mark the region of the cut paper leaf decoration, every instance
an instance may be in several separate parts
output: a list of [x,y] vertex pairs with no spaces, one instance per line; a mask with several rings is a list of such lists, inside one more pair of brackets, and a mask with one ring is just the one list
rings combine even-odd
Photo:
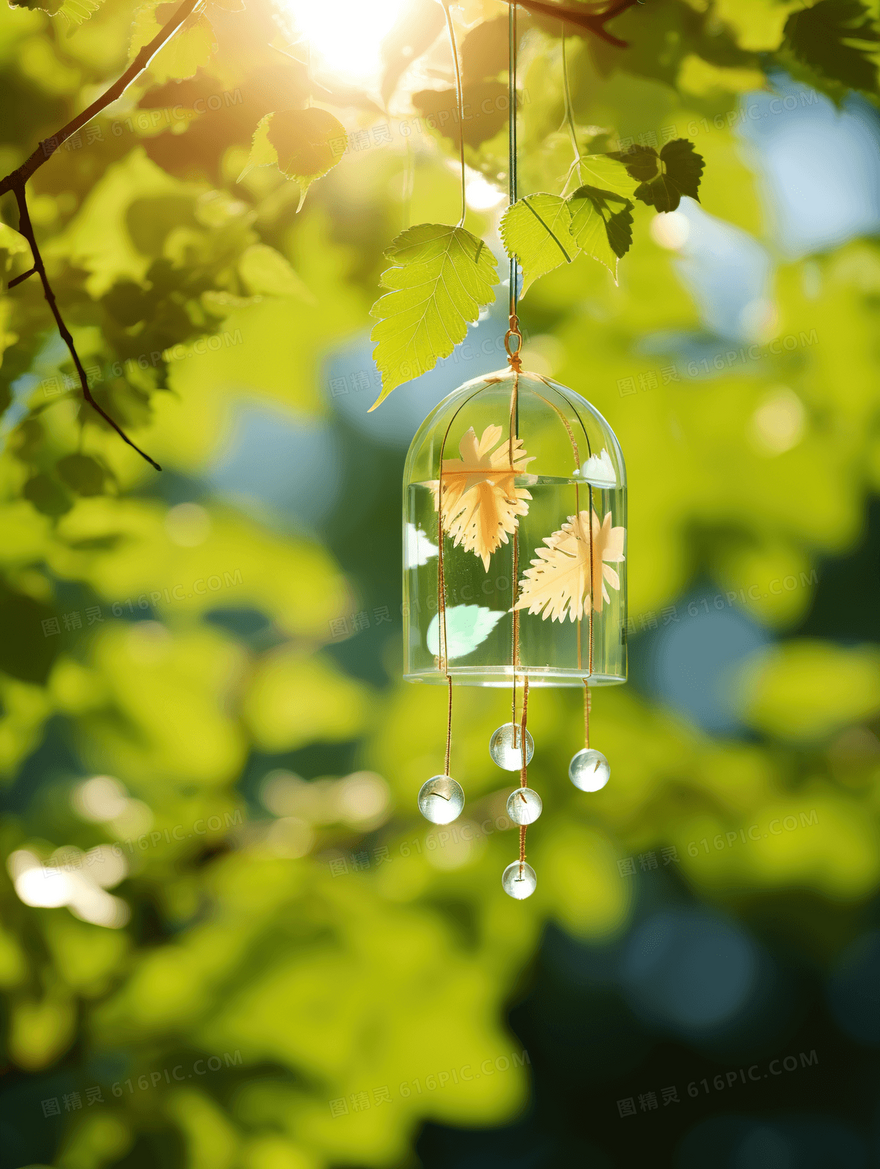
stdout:
[[[499,621],[507,614],[502,610],[493,610],[475,605],[462,605],[445,608],[446,636],[446,658],[457,659],[469,654],[487,639]],[[440,613],[431,619],[426,636],[427,646],[430,653],[437,657],[441,657],[441,644]]]
[[[527,514],[530,492],[515,485],[515,475],[522,475],[533,458],[526,455],[521,439],[502,438],[502,426],[493,425],[486,428],[478,441],[474,428],[470,428],[459,443],[460,459],[443,459],[441,470],[442,496],[441,518],[444,532],[452,537],[455,545],[475,553],[488,571],[491,556],[517,527],[518,517]],[[436,508],[438,504],[438,481],[430,483]]]
[[376,345],[372,355],[382,375],[382,393],[370,409],[375,409],[394,388],[432,369],[438,360],[451,354],[455,346],[465,338],[468,324],[477,321],[481,309],[494,301],[493,287],[498,281],[497,265],[490,251],[482,241],[463,228],[439,224],[419,224],[400,233],[385,254],[394,264],[382,274],[382,284],[391,290],[376,301],[370,314],[379,319],[370,336]]
[[522,296],[537,279],[565,263],[569,263],[577,256],[579,248],[571,233],[571,214],[567,200],[558,195],[538,193],[523,198],[508,208],[501,220],[500,235],[508,254],[516,258],[523,272]]
[[274,165],[288,178],[296,181],[300,188],[300,200],[297,210],[301,209],[310,184],[328,173],[341,159],[347,145],[346,130],[330,112],[314,107],[304,109],[276,111],[263,117],[256,128],[248,163],[238,178],[239,183],[254,167]]
[[407,523],[405,528],[404,543],[404,555],[407,562],[422,566],[426,565],[428,560],[438,555],[438,546],[433,544],[424,532],[411,523]]
[[571,234],[581,250],[608,268],[616,283],[618,261],[628,250],[632,242],[632,215],[633,203],[629,199],[610,191],[583,185],[570,196]]
[[784,27],[784,43],[798,62],[817,73],[819,82],[830,81],[832,93],[839,85],[874,93],[877,89],[877,66],[875,58],[880,32],[873,21],[869,9],[858,0],[820,0],[815,5],[790,14]]
[[567,616],[572,622],[589,614],[591,598],[593,610],[598,613],[610,599],[607,586],[620,590],[619,574],[610,565],[624,560],[625,529],[621,526],[612,526],[611,512],[607,512],[601,524],[596,512],[592,510],[592,530],[589,510],[582,510],[544,541],[545,547],[536,549],[536,556],[520,582],[520,598],[513,609],[527,609],[530,614],[540,613],[543,619],[564,621]]
[[683,196],[689,196],[699,202],[698,190],[705,160],[694,149],[693,144],[685,139],[674,139],[664,145],[659,153],[652,147],[635,146],[624,152],[617,152],[612,156],[622,161],[631,177],[639,183],[634,192],[634,197],[655,208],[659,212],[669,212],[677,209]]
[[597,487],[615,487],[617,483],[617,477],[615,467],[607,450],[603,448],[599,454],[590,456],[581,469],[581,476]]

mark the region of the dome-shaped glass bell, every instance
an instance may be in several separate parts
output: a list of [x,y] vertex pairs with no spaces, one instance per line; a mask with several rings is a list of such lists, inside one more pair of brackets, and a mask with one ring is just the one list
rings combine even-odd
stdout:
[[506,686],[526,676],[530,686],[603,685],[626,681],[626,487],[624,462],[618,441],[605,419],[579,394],[541,375],[509,369],[471,380],[444,399],[423,423],[410,446],[404,477],[404,674],[409,681]]

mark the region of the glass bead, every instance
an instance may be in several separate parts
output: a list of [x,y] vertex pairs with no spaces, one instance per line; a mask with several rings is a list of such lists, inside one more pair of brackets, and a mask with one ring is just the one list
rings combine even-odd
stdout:
[[507,813],[512,822],[518,825],[528,825],[537,820],[542,811],[542,800],[539,794],[531,788],[525,787],[520,787],[510,794],[507,803]]
[[502,885],[506,893],[515,899],[520,900],[527,898],[534,892],[537,882],[537,877],[533,868],[525,862],[516,861],[506,867],[502,876]]
[[583,749],[576,754],[571,761],[569,769],[569,776],[573,784],[582,791],[595,792],[605,787],[610,777],[610,766],[605,756],[598,751],[591,749]]
[[[520,771],[522,767],[521,729],[517,724],[507,723],[499,727],[492,735],[489,747],[491,757],[496,764],[503,769],[510,771]],[[534,753],[534,741],[527,729],[525,734],[526,748],[526,765],[530,763]]]
[[433,777],[424,784],[419,792],[418,801],[419,810],[426,819],[435,824],[444,825],[452,822],[459,816],[464,806],[465,798],[461,785],[451,777],[443,775]]

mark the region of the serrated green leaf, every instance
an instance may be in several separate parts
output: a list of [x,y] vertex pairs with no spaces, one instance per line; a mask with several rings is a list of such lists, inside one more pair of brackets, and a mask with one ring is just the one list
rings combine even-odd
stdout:
[[299,183],[301,194],[298,210],[302,205],[311,183],[327,174],[340,160],[347,146],[347,135],[344,127],[333,115],[323,109],[310,107],[300,110],[287,110],[270,113],[262,118],[255,131],[248,164],[238,178],[239,183],[252,168],[274,164],[287,177]]
[[660,173],[653,179],[641,183],[634,192],[634,196],[660,212],[669,212],[677,209],[683,196],[689,196],[699,201],[698,189],[705,161],[695,150],[692,143],[684,139],[676,139],[664,145],[659,154]]
[[571,221],[571,233],[581,250],[606,266],[617,283],[617,271],[618,259],[624,255],[632,243],[632,216],[633,202],[610,191],[584,186],[575,191],[569,198]]
[[594,154],[584,156],[578,160],[577,167],[581,183],[626,196],[632,197],[634,183],[624,164],[615,154]]
[[396,237],[386,254],[394,265],[382,275],[382,284],[392,290],[379,298],[370,313],[379,319],[370,336],[377,344],[372,355],[382,375],[382,393],[370,409],[375,409],[395,387],[430,370],[440,358],[448,356],[467,333],[467,324],[477,320],[480,309],[494,300],[493,286],[498,282],[497,265],[485,243],[463,228],[424,223],[407,229]]
[[508,254],[517,259],[523,271],[523,295],[538,278],[565,263],[570,263],[578,254],[578,246],[571,234],[571,218],[568,202],[560,196],[544,193],[539,193],[522,198],[505,212],[500,225],[500,234]]
[[784,46],[790,50],[797,61],[815,70],[825,78],[850,88],[877,92],[877,64],[869,56],[880,39],[880,34],[867,7],[858,0],[820,0],[814,6],[790,15],[784,27]]
[[82,24],[92,16],[100,8],[102,0],[64,0],[56,15],[63,17],[69,36],[76,27]]

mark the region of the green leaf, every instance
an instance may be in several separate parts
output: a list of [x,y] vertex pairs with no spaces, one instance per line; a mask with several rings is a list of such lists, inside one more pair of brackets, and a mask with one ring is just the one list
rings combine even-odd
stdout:
[[455,88],[423,90],[413,94],[411,99],[414,107],[429,126],[458,146],[460,125],[465,144],[474,148],[494,137],[507,122],[507,85],[492,80],[467,83],[463,86],[463,104],[464,116],[459,123],[457,96]]
[[80,454],[72,454],[59,460],[56,469],[61,480],[80,496],[95,496],[103,493],[105,477],[104,468],[94,459],[88,456]]
[[61,0],[9,0],[9,7],[14,9],[17,8],[22,8],[34,11],[44,11],[53,16],[57,12],[61,4]]
[[244,250],[238,264],[239,274],[251,295],[297,296],[313,300],[310,293],[285,256],[267,244],[254,244]]
[[790,15],[784,27],[784,46],[790,50],[797,61],[815,70],[825,78],[850,88],[877,92],[877,65],[870,55],[880,38],[880,32],[873,22],[868,8],[858,0],[820,0],[816,5]]
[[[488,638],[498,622],[506,615],[504,610],[497,611],[476,605],[459,605],[445,609],[446,623],[446,645],[448,659],[460,658],[469,654]],[[439,613],[431,619],[426,635],[427,648],[432,655],[439,656],[441,651]]]
[[461,227],[423,223],[406,230],[396,237],[386,254],[394,265],[382,274],[382,284],[391,290],[376,301],[370,314],[380,319],[370,336],[377,344],[372,354],[382,375],[382,393],[370,409],[375,409],[395,387],[432,369],[439,358],[449,356],[466,335],[468,323],[477,320],[480,309],[494,300],[493,286],[498,282],[497,267],[491,252],[480,239]]
[[500,224],[500,234],[508,254],[516,258],[523,270],[523,295],[538,278],[565,263],[570,263],[578,254],[578,246],[571,234],[571,217],[568,202],[560,196],[544,193],[538,193],[521,199],[506,211]]
[[499,73],[506,72],[508,61],[508,16],[502,16],[494,19],[482,21],[467,34],[461,46],[461,64],[463,80],[465,84],[497,77]]
[[[212,24],[203,12],[192,14],[150,61],[150,75],[155,82],[187,80],[208,64],[217,47],[216,38]],[[161,0],[143,6],[136,14],[132,30],[131,51],[133,56],[158,33],[165,22],[159,15],[159,10],[167,7]]]
[[300,186],[301,194],[298,211],[301,207],[311,183],[327,174],[340,160],[347,146],[347,136],[344,127],[333,115],[319,108],[310,107],[305,109],[273,112],[262,118],[255,131],[248,164],[238,178],[239,183],[252,168],[274,164],[287,178],[294,179]]
[[65,0],[56,14],[63,18],[69,35],[80,25],[90,18],[100,8],[102,0]]
[[583,156],[578,160],[577,167],[581,183],[630,197],[633,191],[633,181],[619,155],[615,154],[596,154]]
[[686,195],[699,201],[698,191],[704,164],[703,158],[695,151],[692,143],[685,139],[674,139],[663,146],[659,154],[653,148],[638,146],[618,155],[624,162],[629,174],[641,183],[634,192],[634,196],[660,212],[671,212],[679,206],[681,198]]
[[632,242],[632,216],[633,202],[612,192],[583,185],[568,198],[571,216],[571,233],[581,250],[606,266],[617,282],[617,260],[627,252]]
[[72,505],[70,498],[60,485],[48,475],[44,473],[40,473],[27,480],[23,487],[22,492],[24,498],[30,501],[36,509],[43,514],[51,516],[59,516],[69,511]]
[[49,621],[55,616],[46,605],[27,595],[15,592],[0,583],[0,671],[26,682],[45,684],[58,650],[58,640],[44,632],[43,621]]
[[611,153],[610,157],[621,162],[631,179],[637,182],[648,182],[657,177],[661,172],[659,156],[655,148],[641,145],[632,145],[628,149]]

